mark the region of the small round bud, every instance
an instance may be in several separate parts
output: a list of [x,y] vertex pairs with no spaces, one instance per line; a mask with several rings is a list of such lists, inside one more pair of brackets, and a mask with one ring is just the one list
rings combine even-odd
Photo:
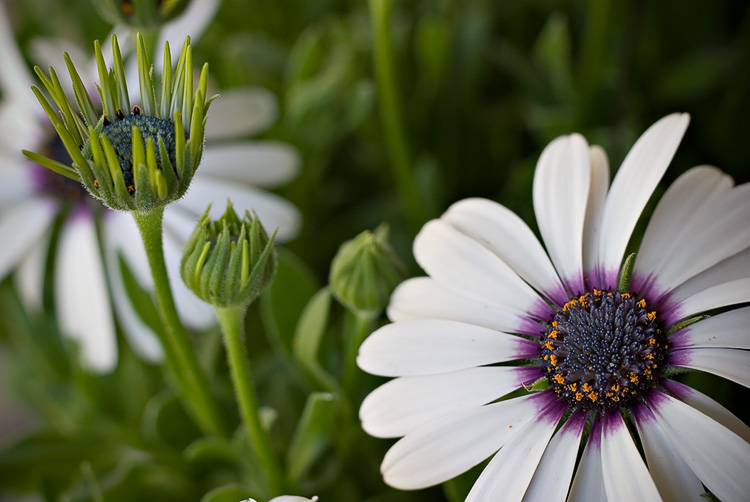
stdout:
[[338,300],[348,309],[355,312],[377,314],[385,307],[394,288],[405,278],[406,272],[404,266],[388,242],[388,225],[381,224],[374,232],[364,231],[353,239],[342,244],[332,262],[329,281],[331,287]]
[[97,86],[102,109],[101,114],[96,108],[70,58],[64,54],[73,85],[75,106],[69,99],[54,69],[47,75],[37,67],[36,72],[56,106],[52,105],[38,88],[33,89],[72,160],[69,166],[35,153],[23,151],[31,160],[81,183],[96,198],[112,209],[147,213],[181,198],[188,189],[203,154],[205,118],[212,99],[206,99],[208,68],[204,65],[198,84],[194,90],[190,39],[186,39],[173,76],[170,50],[167,43],[164,50],[163,75],[155,75],[147,57],[143,39],[139,33],[137,49],[140,92],[140,104],[131,105],[122,57],[116,37],[112,38],[114,67],[107,68],[99,42],[94,44],[100,82]]
[[114,24],[123,24],[136,28],[156,28],[171,20],[183,12],[189,4],[189,0],[94,0],[95,6],[104,19]]
[[207,211],[200,219],[196,228],[186,244],[183,254],[181,266],[181,274],[184,282],[199,298],[217,307],[248,305],[270,284],[275,273],[277,264],[276,253],[273,243],[275,233],[269,237],[256,215],[246,214],[241,220],[234,211],[232,206],[229,202],[224,216],[212,222]]

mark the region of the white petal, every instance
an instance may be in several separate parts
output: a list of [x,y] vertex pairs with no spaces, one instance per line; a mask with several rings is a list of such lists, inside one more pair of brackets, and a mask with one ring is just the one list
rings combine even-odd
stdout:
[[540,324],[532,320],[511,312],[503,308],[456,294],[429,277],[420,277],[405,281],[396,288],[391,296],[387,312],[390,319],[396,322],[423,319],[441,319],[458,321],[485,327],[499,331],[537,335],[543,330]]
[[268,501],[271,502],[317,502],[319,497],[315,496],[310,499],[304,497],[296,496],[284,495],[282,496],[278,496]]
[[566,303],[568,298],[553,266],[540,243],[526,223],[514,213],[500,204],[486,199],[473,198],[463,200],[454,204],[440,217],[465,234],[487,247],[505,262],[521,277],[533,287],[553,299],[560,305]]
[[592,424],[588,440],[579,464],[572,484],[570,493],[567,499],[570,502],[603,502],[607,501],[607,496],[605,491],[602,467],[601,450],[601,421],[595,418]]
[[673,380],[665,379],[662,384],[673,396],[677,398],[710,417],[744,439],[745,441],[750,443],[750,427],[743,422],[732,413],[720,404],[704,394],[688,386]]
[[655,272],[656,276],[655,281],[659,289],[670,290],[692,277],[729,257],[750,247],[750,183],[734,188],[712,198],[700,207],[700,211],[691,219],[683,224],[678,220],[671,225],[680,225],[684,227],[679,237],[674,239],[674,247],[661,266]]
[[15,273],[14,276],[16,286],[25,306],[39,311],[43,310],[44,281],[46,262],[49,250],[49,235],[43,235],[37,243],[30,249],[22,260]]
[[602,225],[599,242],[599,274],[604,286],[615,286],[624,252],[636,223],[644,207],[667,168],[680,142],[689,122],[689,116],[685,114],[672,114],[656,122],[638,139],[625,158],[613,181],[603,210]]
[[375,331],[360,346],[357,363],[361,369],[370,373],[385,376],[403,376],[436,374],[505,361],[538,356],[539,344],[519,337],[488,329],[455,321],[435,320],[418,320],[387,325]]
[[[7,155],[0,147],[0,209],[5,210],[5,208],[13,206],[26,199],[34,196],[35,191],[31,179],[31,174],[30,170],[36,168],[29,166],[28,161],[22,160],[20,152],[7,152]],[[32,145],[18,145],[18,148],[29,147]],[[3,107],[3,102],[0,107]]]
[[287,242],[298,234],[301,223],[301,216],[298,210],[288,201],[277,195],[245,185],[218,180],[196,174],[192,184],[186,196],[175,204],[189,211],[195,216],[195,221],[204,213],[209,204],[213,204],[210,213],[211,219],[217,219],[225,212],[227,199],[231,200],[237,215],[244,215],[245,211],[255,211],[269,234],[278,227],[276,242]]
[[424,225],[414,241],[414,256],[422,268],[434,279],[445,287],[463,296],[509,309],[517,314],[524,314],[537,309],[548,316],[552,313],[549,308],[533,290],[504,262],[480,243],[465,235],[444,221],[433,220]]
[[[95,93],[91,79],[98,81],[98,76],[96,72],[88,71],[94,62],[89,56],[88,49],[93,47],[86,47],[87,51],[82,50],[80,46],[72,41],[60,38],[48,38],[36,37],[30,41],[29,50],[35,63],[46,71],[51,67],[55,68],[64,90],[70,90],[70,99],[73,99],[72,84],[63,54],[67,52],[85,84],[93,87],[90,92]],[[108,40],[102,44],[102,50],[105,58],[112,55],[111,44]],[[127,41],[119,39],[120,47],[127,47]]]
[[747,495],[750,491],[750,445],[728,429],[704,414],[688,405],[665,394],[653,392],[649,399],[649,406],[654,413],[659,424],[666,433],[677,450],[705,486],[721,500],[727,502],[747,500]]
[[[138,228],[131,214],[119,211],[112,211],[105,214],[104,221],[104,226],[107,241],[122,255],[139,283],[147,289],[153,289],[153,281],[148,260]],[[165,219],[170,210],[170,205],[165,212]]]
[[750,301],[750,278],[742,278],[714,286],[701,291],[685,299],[678,303],[672,305],[663,313],[665,325],[671,325],[679,320],[688,318],[693,316],[716,308],[743,303]]
[[[159,42],[155,47],[163,49],[165,41],[169,41],[172,54],[172,61],[176,62],[186,36],[190,36],[193,44],[197,42],[205,30],[212,21],[222,2],[214,0],[192,0],[184,12],[174,20],[168,23],[161,29]],[[161,57],[157,57],[155,63],[159,70],[161,63]]]
[[717,347],[750,349],[750,336],[748,336],[748,326],[750,326],[750,307],[744,307],[720,314],[693,324],[672,335],[669,339],[671,348],[674,349],[692,347]]
[[750,388],[750,351],[720,348],[695,348],[678,350],[670,354],[669,365],[694,369],[708,372],[736,382]]
[[628,502],[632,501],[657,502],[661,501],[658,491],[650,474],[619,412],[609,412],[603,420],[602,431],[601,456],[604,483],[608,501],[613,502],[619,501]]
[[532,383],[543,375],[537,367],[480,367],[433,375],[396,378],[374,390],[363,400],[359,413],[363,429],[373,437],[398,437],[403,436],[430,421],[460,411],[489,403],[526,384]]
[[501,500],[506,502],[521,501],[543,455],[550,439],[565,410],[563,406],[556,403],[525,426],[500,449],[495,455],[479,477],[466,498],[466,502],[487,502]]
[[699,166],[689,170],[675,180],[661,198],[650,220],[639,249],[633,271],[633,275],[647,277],[652,276],[663,266],[664,262],[672,259],[672,251],[676,249],[675,244],[678,237],[685,231],[687,222],[698,213],[709,200],[722,194],[733,186],[732,179],[716,168],[707,166]]
[[680,303],[687,298],[696,294],[706,289],[739,279],[744,278],[750,278],[750,249],[744,251],[726,259],[701,273],[693,277],[668,293],[670,301],[676,303]]
[[96,372],[106,372],[112,370],[117,363],[117,348],[114,324],[104,272],[93,220],[87,212],[71,216],[63,227],[60,238],[55,269],[55,296],[57,313],[62,332],[79,341],[84,365]]
[[583,229],[590,186],[591,170],[588,143],[579,133],[554,139],[543,151],[537,164],[533,185],[533,202],[539,229],[553,263],[566,286],[574,294],[583,291]]
[[206,138],[209,142],[213,141],[240,138],[256,134],[265,130],[276,121],[278,114],[278,106],[276,97],[269,91],[261,87],[245,87],[221,91],[220,97],[211,104],[206,127]]
[[20,102],[29,113],[36,108],[37,104],[33,94],[29,90],[34,83],[32,76],[15,39],[13,30],[7,15],[6,7],[3,3],[0,7],[0,66],[3,70],[0,74],[0,88],[4,91],[5,99]]
[[677,502],[688,501],[701,502],[705,499],[700,497],[705,491],[700,481],[677,451],[662,428],[658,425],[652,411],[640,405],[633,413],[648,465],[649,470],[662,498],[666,502]]
[[269,141],[255,141],[248,142],[214,145],[209,144],[205,149],[199,172],[200,177],[208,176],[234,182],[266,188],[275,188],[294,178],[299,173],[300,159],[298,151],[290,145],[281,142]]
[[463,411],[428,423],[395,443],[385,455],[381,468],[386,483],[398,489],[418,489],[441,483],[462,473],[493,454],[547,405],[554,396],[548,393],[530,395]]
[[591,169],[591,179],[585,219],[583,241],[583,265],[585,278],[588,288],[602,288],[596,281],[595,272],[598,261],[599,243],[604,205],[609,186],[610,176],[609,162],[605,151],[597,145],[592,145],[589,150]]
[[57,212],[57,206],[50,201],[40,198],[31,198],[3,211],[0,215],[0,260],[0,279],[4,278],[26,255],[41,239],[43,235],[48,229]]
[[530,485],[523,498],[524,502],[544,501],[549,502],[564,502],[570,485],[586,419],[586,414],[578,413],[569,418],[552,439],[546,449],[532,480]]

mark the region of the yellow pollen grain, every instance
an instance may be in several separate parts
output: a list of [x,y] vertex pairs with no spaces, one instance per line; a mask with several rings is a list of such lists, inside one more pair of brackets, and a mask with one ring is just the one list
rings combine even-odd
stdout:
[[624,299],[628,299],[632,296],[628,293],[624,293],[620,296]]
[[581,392],[577,392],[575,395],[576,402],[577,401],[581,401],[583,398],[583,394]]
[[648,342],[650,346],[651,344],[652,346],[656,344],[656,342],[655,338],[651,337],[653,338],[649,338]]
[[654,359],[654,355],[655,354],[651,353],[645,356],[646,359],[652,360]]
[[646,314],[648,315],[646,316],[649,321],[653,321],[656,317],[656,312],[654,311],[652,311]]
[[558,322],[556,321],[552,321],[552,327],[557,328],[558,324]]
[[637,304],[637,306],[641,308],[645,308],[646,307],[646,303],[645,299],[641,299]]
[[629,377],[630,382],[633,383],[638,383],[639,379],[637,375],[635,373],[631,373]]
[[557,356],[553,355],[551,355],[550,358],[550,362],[553,366],[557,366]]
[[598,393],[592,391],[587,395],[589,399],[593,402],[595,402],[598,398]]
[[550,338],[557,338],[559,333],[557,330],[553,330],[547,335],[549,339]]
[[584,383],[582,388],[585,393],[591,392],[592,388],[590,384],[586,383]]
[[615,384],[611,386],[611,391],[615,392],[619,392],[620,388],[621,388],[619,384]]
[[554,347],[553,346],[552,342],[548,341],[543,344],[544,347],[550,350]]
[[563,384],[565,380],[563,376],[559,374],[557,374],[556,376],[555,374],[554,380],[559,384]]

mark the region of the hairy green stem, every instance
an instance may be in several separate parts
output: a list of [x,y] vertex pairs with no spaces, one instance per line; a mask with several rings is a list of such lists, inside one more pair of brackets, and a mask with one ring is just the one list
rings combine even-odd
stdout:
[[224,435],[225,428],[215,401],[211,393],[208,379],[199,365],[195,351],[179,318],[175,305],[164,259],[162,229],[163,207],[146,214],[133,212],[134,218],[141,234],[154,281],[157,307],[165,332],[160,335],[168,366],[176,378],[183,404],[192,415],[204,433],[211,435]]
[[408,145],[396,83],[393,60],[393,50],[391,42],[389,26],[389,16],[392,6],[392,0],[369,0],[370,15],[372,24],[375,71],[384,135],[395,182],[409,221],[414,228],[418,228],[428,219],[412,171],[412,160]]
[[269,435],[262,425],[259,413],[258,403],[254,388],[249,360],[246,350],[244,319],[247,306],[216,308],[222,330],[234,388],[235,396],[254,451],[258,459],[268,476],[270,494],[284,493],[284,482],[281,464],[275,451]]

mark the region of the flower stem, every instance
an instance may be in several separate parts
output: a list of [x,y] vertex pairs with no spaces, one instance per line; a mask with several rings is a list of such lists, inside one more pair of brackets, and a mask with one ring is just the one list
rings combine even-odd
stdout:
[[346,344],[345,365],[343,378],[344,386],[348,394],[352,396],[356,386],[358,373],[356,367],[356,359],[358,350],[363,341],[371,333],[374,316],[368,313],[353,313],[354,319],[346,339]]
[[231,372],[235,395],[246,428],[253,448],[258,459],[268,476],[270,493],[284,493],[284,481],[280,462],[275,452],[269,435],[262,425],[259,413],[258,402],[254,389],[249,359],[246,351],[244,318],[247,306],[242,305],[232,307],[216,308],[222,330]]
[[397,91],[394,71],[393,56],[388,20],[392,5],[392,0],[369,0],[369,4],[373,35],[375,66],[375,70],[383,129],[391,166],[399,194],[410,222],[414,228],[418,228],[428,219],[412,172],[410,151],[407,142],[401,107]]
[[154,281],[157,307],[165,332],[159,334],[166,356],[167,364],[177,381],[183,404],[193,416],[204,433],[211,435],[224,435],[224,425],[215,402],[210,391],[209,381],[199,365],[197,357],[176,310],[164,259],[162,229],[162,225],[164,208],[159,208],[147,213],[132,213],[141,234]]

